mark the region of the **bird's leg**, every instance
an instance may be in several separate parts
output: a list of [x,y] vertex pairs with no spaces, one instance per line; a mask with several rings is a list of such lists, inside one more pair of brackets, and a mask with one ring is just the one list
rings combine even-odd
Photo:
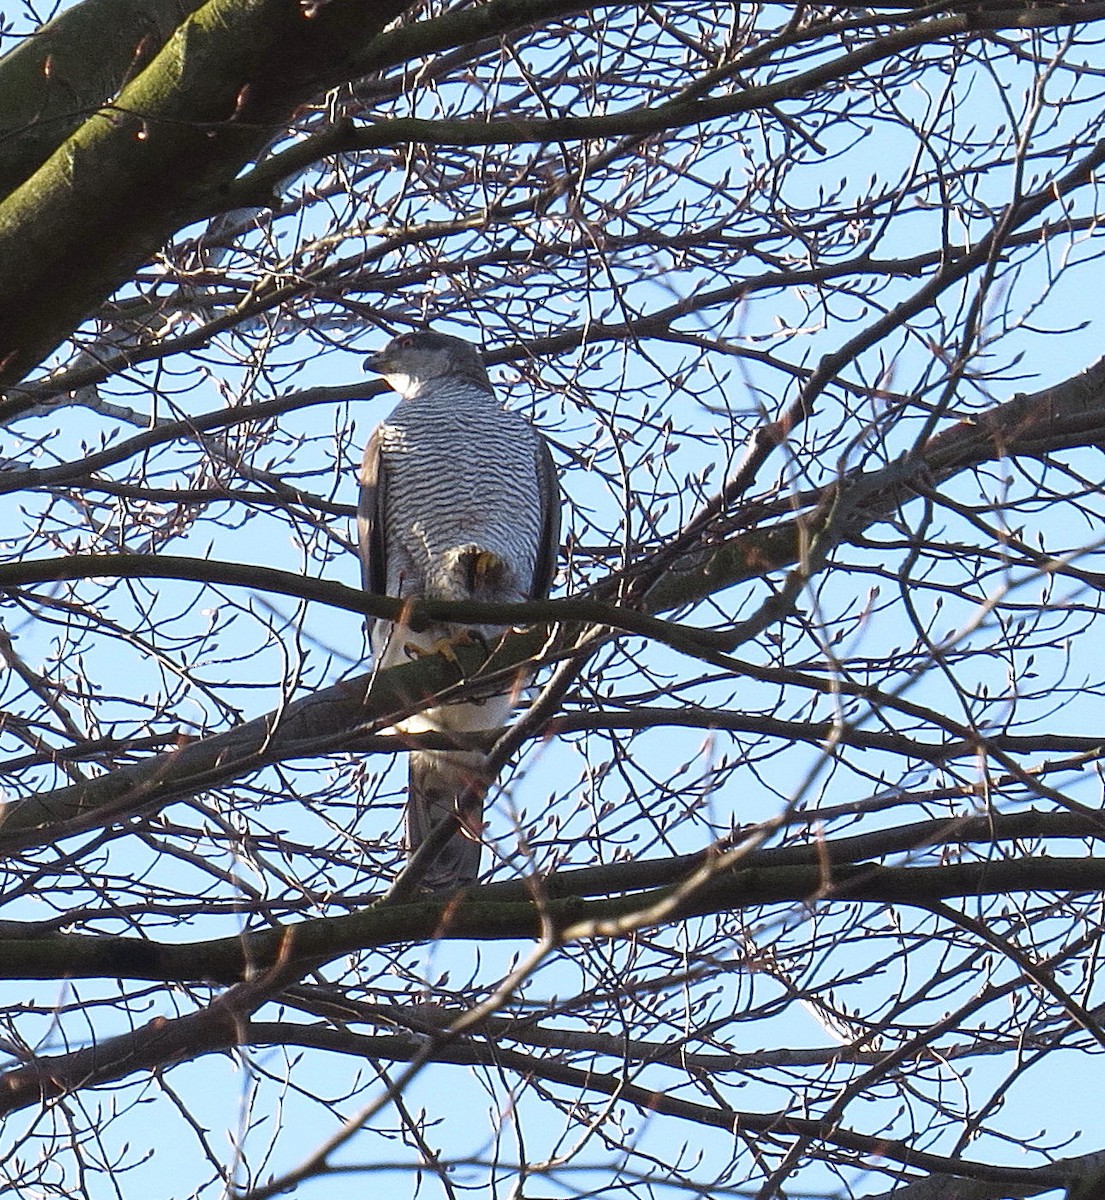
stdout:
[[413,660],[437,654],[442,656],[448,661],[459,668],[459,664],[454,647],[480,643],[486,649],[486,640],[478,630],[460,630],[456,633],[445,635],[436,639],[431,645],[426,646],[411,642],[404,643],[404,652],[408,658]]

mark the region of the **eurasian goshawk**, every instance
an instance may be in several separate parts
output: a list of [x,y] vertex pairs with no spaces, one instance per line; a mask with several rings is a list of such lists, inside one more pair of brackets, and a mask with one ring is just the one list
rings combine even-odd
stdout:
[[[365,451],[361,475],[359,539],[364,587],[373,593],[438,600],[512,602],[547,596],[555,570],[559,541],[560,495],[551,454],[543,436],[520,415],[504,409],[494,394],[478,350],[457,338],[426,331],[401,335],[365,361],[368,368],[382,374],[402,400],[374,432]],[[490,782],[483,752],[459,750],[411,752],[405,817],[406,847],[412,853],[441,822],[459,812],[460,826],[421,878],[422,887],[436,890],[471,884],[479,874],[483,799]],[[426,710],[396,726],[403,732],[443,731],[453,733],[499,730],[508,722],[518,688]],[[417,632],[379,619],[371,627],[371,642],[377,667],[386,669],[473,627],[487,640],[503,632],[499,626],[439,626]]]

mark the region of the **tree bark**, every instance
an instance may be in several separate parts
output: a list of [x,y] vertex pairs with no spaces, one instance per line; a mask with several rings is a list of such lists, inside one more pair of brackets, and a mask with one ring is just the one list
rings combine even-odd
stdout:
[[[364,46],[408,6],[407,0],[331,0],[315,5],[283,0],[208,0],[180,25],[152,61],[121,89],[117,97],[82,122],[36,171],[0,203],[0,260],[5,264],[0,293],[0,385],[15,383],[62,341],[175,232],[212,206],[213,199],[309,98],[349,77]],[[8,401],[5,416],[22,411],[17,394]]]

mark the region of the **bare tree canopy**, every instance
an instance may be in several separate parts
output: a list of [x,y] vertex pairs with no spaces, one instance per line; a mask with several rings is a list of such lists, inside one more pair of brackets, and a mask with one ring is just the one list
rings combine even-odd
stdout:
[[[19,1198],[348,1196],[689,1197],[1093,1200],[1105,1186],[1105,1137],[1087,1098],[1105,1041],[1102,945],[1103,465],[1105,418],[1099,180],[1105,161],[1105,5],[990,2],[864,7],[672,2],[583,6],[540,0],[414,5],[366,0],[85,0],[0,23],[0,545],[0,768],[4,910],[0,916],[2,1180]],[[496,391],[549,439],[566,498],[553,596],[520,604],[398,601],[360,590],[353,524],[361,449],[396,398],[361,365],[392,336],[427,325],[480,345]],[[478,886],[426,896],[399,832],[411,750],[485,751],[493,774]],[[508,626],[506,638],[372,671],[362,621]],[[482,737],[395,733],[396,723],[430,706],[514,690],[520,705],[510,728]]]

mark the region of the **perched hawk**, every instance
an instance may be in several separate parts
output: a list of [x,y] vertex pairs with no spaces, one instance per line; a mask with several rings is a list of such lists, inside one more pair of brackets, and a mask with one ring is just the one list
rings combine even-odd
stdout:
[[[363,586],[373,593],[438,600],[511,602],[547,597],[554,574],[559,543],[560,495],[551,453],[542,435],[521,416],[504,409],[495,396],[477,349],[460,339],[427,331],[401,335],[366,360],[366,367],[383,375],[402,400],[373,433],[363,458],[358,525]],[[479,874],[483,797],[490,783],[484,754],[476,751],[413,751],[409,757],[409,786],[405,815],[406,849],[412,853],[441,821],[460,811],[460,832],[449,841],[421,878],[423,888],[438,890],[471,884]],[[515,700],[509,692],[429,709],[399,724],[401,731],[475,732],[501,729],[508,720]],[[438,626],[419,632],[379,619],[372,624],[371,641],[376,663],[385,669],[464,632],[456,626]],[[485,640],[499,635],[501,626],[473,626]]]

